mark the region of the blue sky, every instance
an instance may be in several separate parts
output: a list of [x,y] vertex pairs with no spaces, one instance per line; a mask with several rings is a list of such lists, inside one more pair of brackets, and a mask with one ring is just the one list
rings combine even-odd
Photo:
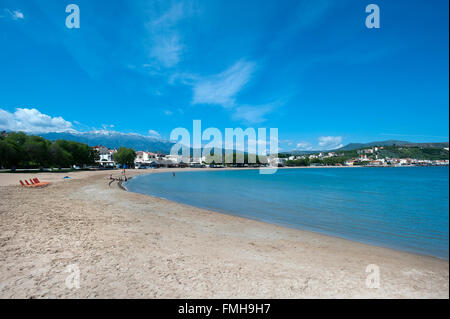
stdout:
[[[82,131],[106,129],[168,138],[172,128],[181,127],[192,128],[192,120],[201,118],[203,128],[218,127],[223,133],[226,127],[278,127],[281,150],[330,148],[351,142],[365,142],[390,139],[417,141],[448,141],[449,124],[449,66],[448,1],[370,1],[348,0],[268,1],[238,0],[216,1],[138,1],[75,0],[67,3],[59,0],[0,0],[0,128],[49,131],[71,129]],[[381,9],[381,29],[368,29],[365,25],[365,6],[375,2]],[[70,2],[80,7],[81,29],[67,29],[65,8]]]

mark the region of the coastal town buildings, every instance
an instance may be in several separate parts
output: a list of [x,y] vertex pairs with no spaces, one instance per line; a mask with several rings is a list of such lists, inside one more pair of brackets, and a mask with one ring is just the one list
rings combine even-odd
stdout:
[[101,146],[94,146],[93,149],[98,152],[99,156],[99,159],[95,162],[101,167],[108,168],[115,167],[114,156],[115,153],[117,153],[117,149],[115,149],[111,150],[104,146],[100,145]]
[[[374,147],[369,149],[359,150],[356,152],[357,156],[341,161],[327,163],[325,159],[343,157],[345,153],[335,152],[322,152],[314,154],[304,155],[293,155],[286,157],[274,157],[276,158],[267,157],[267,164],[262,164],[272,166],[283,167],[289,164],[288,161],[305,160],[309,160],[309,166],[324,166],[328,165],[335,166],[369,166],[373,167],[400,166],[449,166],[449,160],[429,160],[410,158],[393,158],[380,156],[378,152],[383,147]],[[208,164],[206,156],[196,158],[179,155],[164,154],[145,151],[137,151],[134,163],[135,168],[159,168],[163,167],[170,168],[184,167],[203,168]],[[92,148],[98,152],[99,157],[96,162],[99,167],[108,168],[115,168],[114,155],[118,150],[99,145]],[[241,167],[248,167],[250,164],[223,164],[216,163],[208,166],[213,167],[222,167],[226,166]],[[250,165],[256,167],[261,165]]]
[[138,151],[137,153],[136,151],[135,167],[139,168],[142,167],[150,167],[152,162],[155,162],[157,159],[157,154],[155,153],[142,151]]

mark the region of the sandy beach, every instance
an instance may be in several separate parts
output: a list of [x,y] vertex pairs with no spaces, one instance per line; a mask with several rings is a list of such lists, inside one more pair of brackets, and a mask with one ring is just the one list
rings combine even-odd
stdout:
[[[333,237],[291,229],[196,208],[165,200],[128,192],[119,188],[116,182],[109,186],[109,175],[120,176],[120,171],[98,171],[92,172],[21,174],[0,173],[0,298],[449,298],[449,261],[363,244]],[[380,271],[380,288],[367,288],[366,283],[366,266],[376,264]],[[36,176],[42,181],[52,181],[51,186],[40,189],[29,189],[18,186],[18,180]],[[80,287],[69,289],[66,285],[68,265],[74,265],[80,270]],[[130,170],[128,176],[151,172],[148,170]],[[72,180],[62,180],[67,174]]]

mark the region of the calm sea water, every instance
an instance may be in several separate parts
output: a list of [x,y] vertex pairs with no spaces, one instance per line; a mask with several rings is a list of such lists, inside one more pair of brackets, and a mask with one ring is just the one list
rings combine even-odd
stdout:
[[289,227],[323,233],[357,241],[448,259],[449,253],[449,167],[407,167],[405,168],[349,168],[299,169],[278,170],[275,175],[261,175],[258,170],[249,170],[177,172],[174,178],[171,173],[163,173],[139,176],[129,181],[125,186],[131,191],[155,196],[203,208]]

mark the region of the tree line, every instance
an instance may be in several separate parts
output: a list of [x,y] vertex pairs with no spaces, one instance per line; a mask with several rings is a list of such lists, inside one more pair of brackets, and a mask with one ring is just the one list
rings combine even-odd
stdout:
[[72,141],[62,140],[50,141],[38,136],[28,135],[22,132],[12,132],[4,136],[0,136],[0,167],[14,169],[18,167],[23,168],[31,168],[54,167],[63,168],[75,166],[83,167],[93,165],[98,158],[97,152],[86,144]]
[[340,156],[338,157],[333,157],[318,159],[320,158],[311,158],[313,159],[306,158],[291,160],[286,161],[286,165],[289,166],[309,166],[312,164],[318,164],[326,166],[331,166],[342,165],[346,162],[346,157]]

